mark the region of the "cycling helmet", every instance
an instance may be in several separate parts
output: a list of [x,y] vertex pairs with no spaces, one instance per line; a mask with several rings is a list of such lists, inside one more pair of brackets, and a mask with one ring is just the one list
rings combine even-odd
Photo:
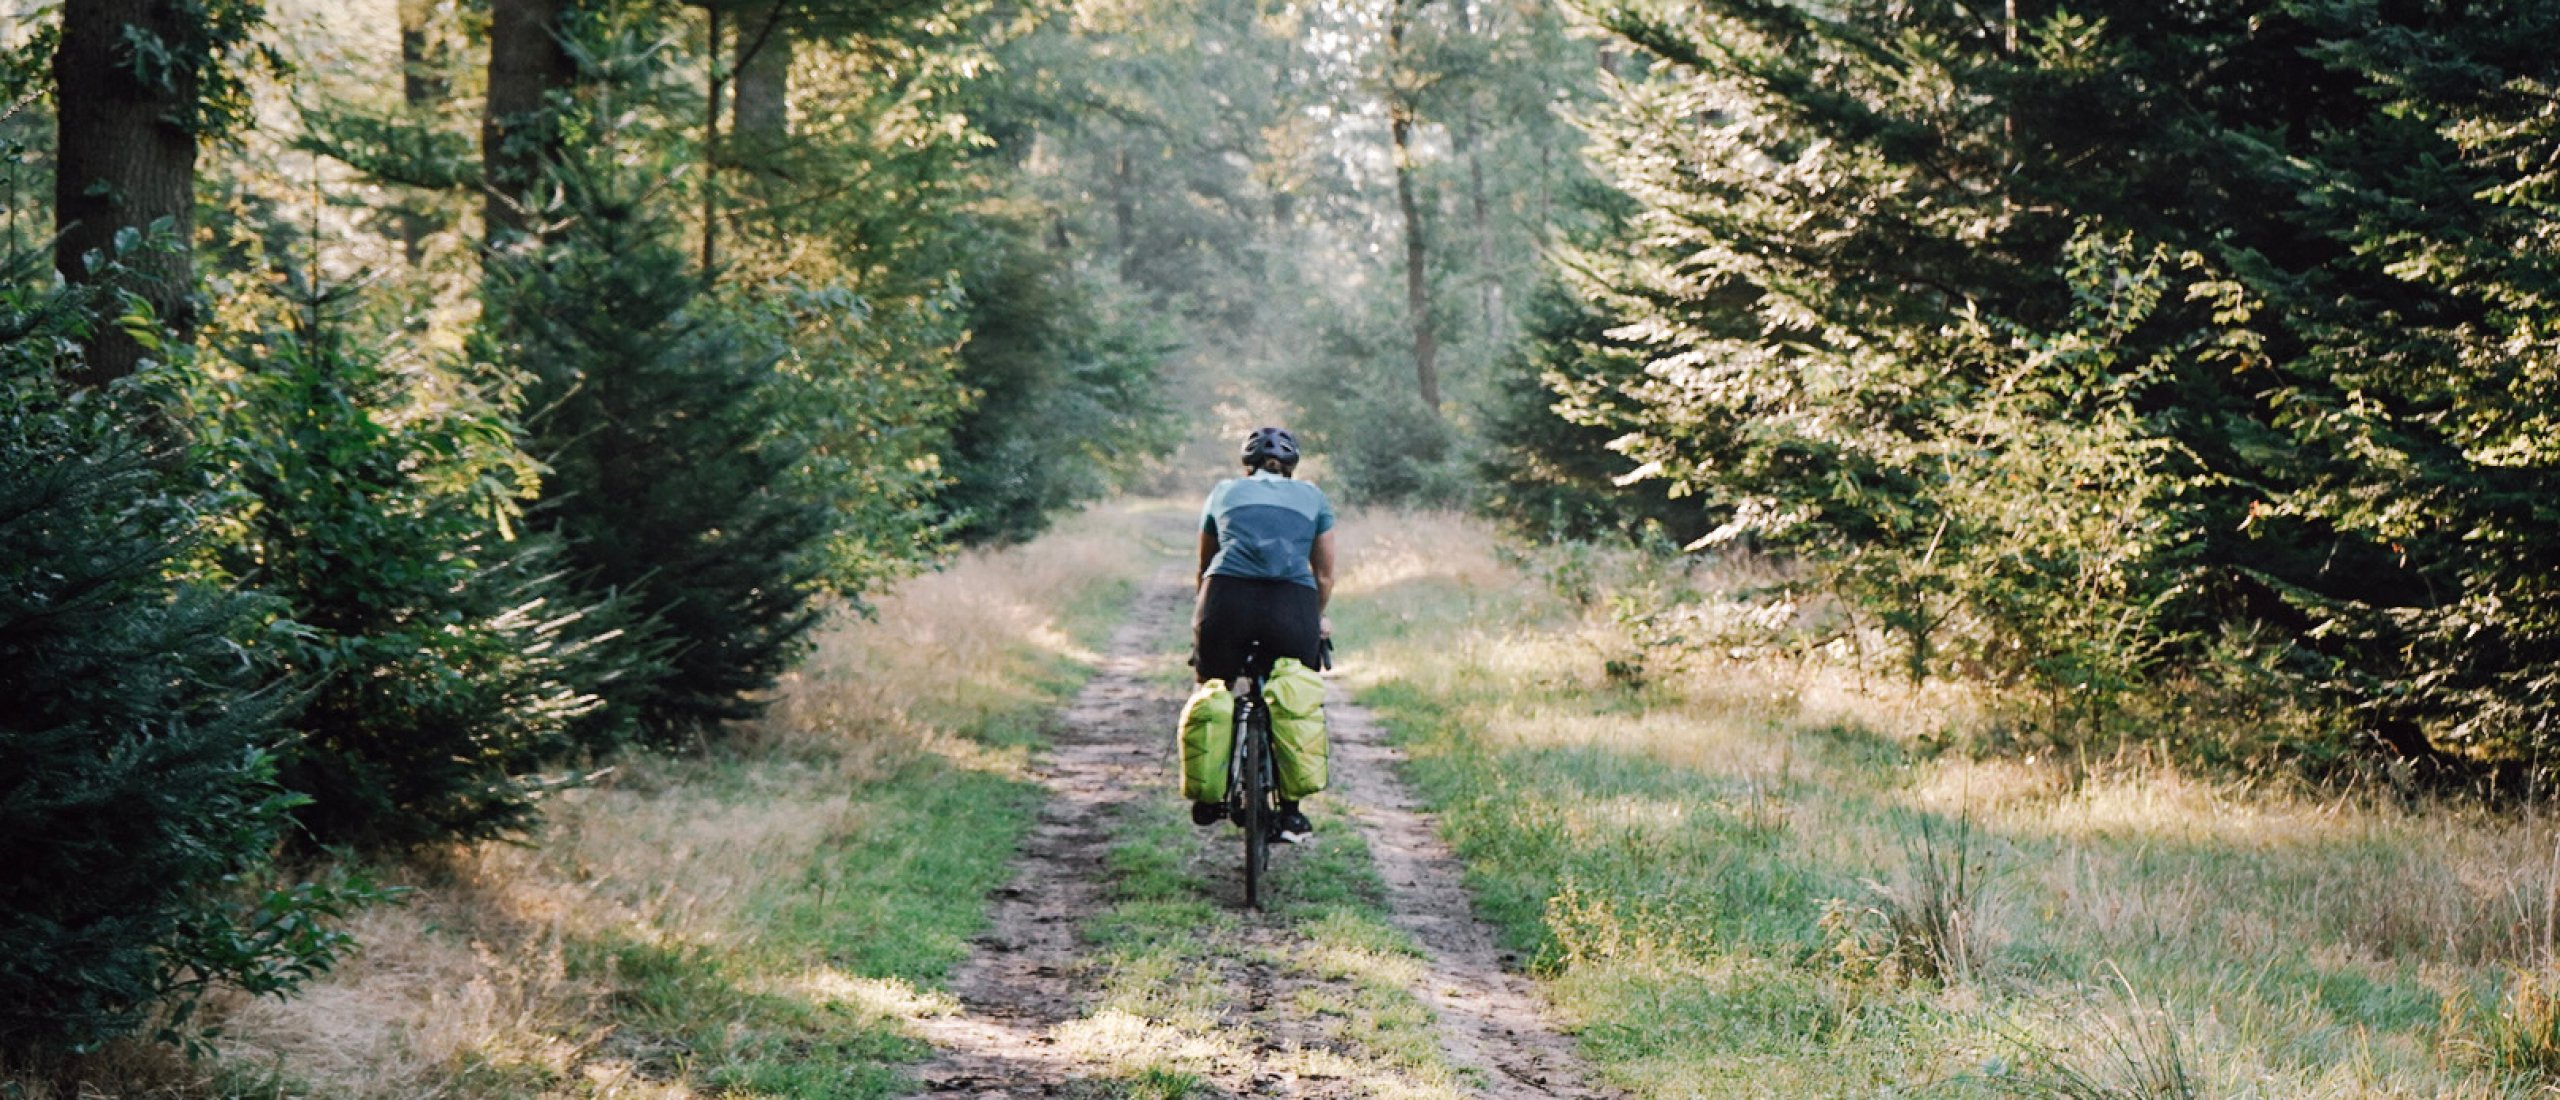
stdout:
[[1260,468],[1266,460],[1276,460],[1285,468],[1294,468],[1300,458],[1298,443],[1293,434],[1285,428],[1274,426],[1256,428],[1247,436],[1242,448],[1242,461],[1247,467]]

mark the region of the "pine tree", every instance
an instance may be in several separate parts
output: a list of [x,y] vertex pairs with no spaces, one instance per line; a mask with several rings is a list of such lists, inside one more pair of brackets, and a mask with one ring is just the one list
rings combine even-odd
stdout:
[[273,648],[307,689],[281,779],[309,801],[295,812],[308,841],[393,850],[446,839],[478,839],[520,830],[532,822],[546,777],[572,756],[571,724],[598,702],[585,688],[606,678],[611,639],[598,643],[600,613],[568,599],[555,544],[544,538],[511,539],[505,524],[535,478],[500,410],[467,387],[416,363],[401,371],[346,338],[343,294],[302,302],[230,353],[245,371],[223,411],[238,484],[253,500],[227,553],[234,572],[288,604],[293,624]]
[[2527,205],[2551,135],[2530,125],[2552,14],[2537,8],[2244,0],[2200,5],[2113,4],[1979,21],[1957,8],[1804,9],[1734,0],[1665,19],[1609,14],[1626,39],[1669,63],[1659,77],[1619,84],[1594,133],[1619,185],[1642,206],[1622,253],[1585,256],[1591,298],[1648,348],[1634,456],[1699,485],[1734,524],[1803,548],[1922,650],[1939,627],[1960,624],[2016,669],[2072,691],[2144,677],[2228,634],[2281,639],[2279,666],[2367,742],[2432,762],[2538,753],[2550,730],[2547,679],[2529,671],[2552,653],[2550,459],[2530,437],[2549,363],[2530,317],[2547,281]]
[[490,333],[503,341],[497,357],[524,374],[527,448],[550,470],[529,521],[561,538],[580,581],[623,600],[666,648],[663,664],[602,688],[608,704],[655,742],[676,742],[717,732],[719,724],[758,713],[755,697],[787,668],[815,621],[823,547],[833,529],[828,498],[794,492],[792,477],[806,446],[775,428],[791,419],[778,405],[788,393],[774,347],[718,308],[666,222],[622,169],[607,165],[564,174],[574,217],[544,249],[492,269]]
[[1643,375],[1644,356],[1607,336],[1612,322],[1559,283],[1542,286],[1526,305],[1522,338],[1494,370],[1494,387],[1483,414],[1483,440],[1475,462],[1486,489],[1479,507],[1514,530],[1532,537],[1589,539],[1609,535],[1628,537],[1654,532],[1684,546],[1709,533],[1708,512],[1691,501],[1671,496],[1660,480],[1621,481],[1636,472],[1636,464],[1610,446],[1635,424],[1625,388]]
[[1141,341],[1132,324],[1107,316],[1060,256],[1041,250],[1014,228],[990,223],[977,236],[985,245],[970,268],[965,286],[972,332],[961,350],[960,380],[978,396],[953,428],[949,485],[940,499],[953,516],[955,538],[972,543],[1019,541],[1037,534],[1060,511],[1106,494],[1113,473],[1168,442],[1154,375],[1158,350]]
[[269,601],[186,576],[183,561],[198,549],[208,498],[185,482],[199,474],[186,456],[150,453],[139,425],[156,416],[131,385],[75,391],[56,378],[54,357],[91,319],[57,297],[28,291],[28,265],[18,265],[0,296],[0,627],[0,835],[9,838],[0,881],[0,1051],[74,1050],[135,1030],[156,1006],[186,1007],[215,981],[276,992],[325,965],[344,942],[294,892],[258,903],[241,880],[265,863],[293,802],[273,779],[287,692],[242,653]]

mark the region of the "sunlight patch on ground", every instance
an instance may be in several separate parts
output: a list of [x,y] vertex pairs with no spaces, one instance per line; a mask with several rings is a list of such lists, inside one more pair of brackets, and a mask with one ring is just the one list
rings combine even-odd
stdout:
[[[1537,558],[1500,577],[1412,550],[1403,517],[1371,516],[1379,531],[1345,530],[1345,544],[1385,546],[1375,578],[1335,614],[1351,641],[1346,677],[1400,729],[1488,908],[1559,969],[1544,984],[1612,1078],[1639,1097],[1877,1095],[1923,1087],[1973,1097],[1985,1066],[2025,1067],[2036,1050],[2089,1070],[2106,1046],[2073,1021],[2165,1019],[2204,1094],[2298,1098],[2523,1096],[2522,1085],[2486,1067],[2474,1040],[2520,972],[2538,966],[2560,876],[2551,816],[2401,802],[2385,791],[2311,792],[2283,780],[2200,779],[2139,760],[1968,754],[2000,703],[1983,687],[1858,672],[1840,653],[1647,646],[1602,598],[1565,599],[1534,575],[1557,565]],[[1875,960],[1934,911],[1959,914],[1980,971],[1944,984],[1879,980]],[[1432,541],[1467,559],[1489,532],[1435,529]],[[1928,879],[1962,858],[1972,869],[1959,897]],[[1692,571],[1673,580],[1716,599],[1720,579]]]
[[943,990],[920,990],[907,981],[864,977],[830,967],[818,967],[774,985],[775,990],[815,1005],[842,1005],[878,1016],[906,1020],[952,1015],[961,1009],[957,999]]
[[1248,1053],[1209,1029],[1189,1027],[1118,1008],[1104,1008],[1086,1017],[1059,1026],[1051,1031],[1062,1051],[1085,1063],[1129,1072],[1157,1069],[1204,1074],[1221,1063],[1248,1058]]

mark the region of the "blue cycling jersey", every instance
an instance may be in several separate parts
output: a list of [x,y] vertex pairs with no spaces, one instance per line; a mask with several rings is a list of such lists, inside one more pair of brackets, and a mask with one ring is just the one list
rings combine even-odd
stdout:
[[1252,579],[1283,580],[1316,587],[1309,557],[1315,538],[1333,528],[1336,519],[1328,498],[1315,485],[1259,470],[1247,477],[1224,480],[1210,493],[1204,511],[1202,531],[1217,535],[1219,549],[1207,569],[1208,575]]

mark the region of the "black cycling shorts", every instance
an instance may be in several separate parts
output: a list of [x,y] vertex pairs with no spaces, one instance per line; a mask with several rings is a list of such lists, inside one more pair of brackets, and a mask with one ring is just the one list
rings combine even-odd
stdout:
[[1196,680],[1232,680],[1240,670],[1249,645],[1259,640],[1267,664],[1283,656],[1296,658],[1310,668],[1322,667],[1321,608],[1316,588],[1290,581],[1212,576],[1208,577],[1195,605],[1193,662]]

